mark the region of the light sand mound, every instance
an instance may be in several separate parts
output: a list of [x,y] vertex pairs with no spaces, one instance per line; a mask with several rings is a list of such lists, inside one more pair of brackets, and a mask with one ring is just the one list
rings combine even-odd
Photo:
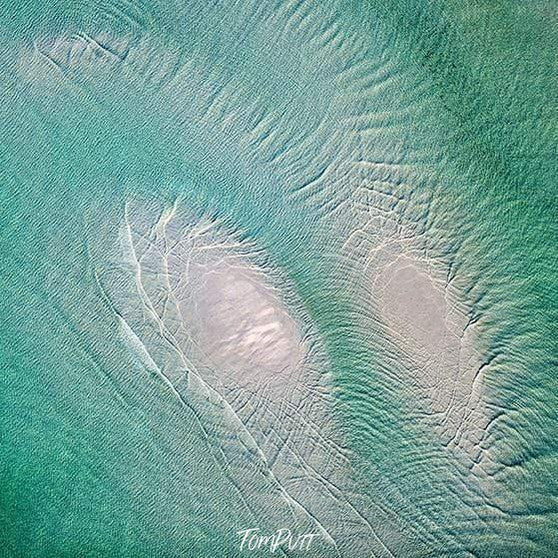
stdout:
[[426,262],[410,253],[389,249],[379,259],[381,265],[369,272],[373,279],[371,292],[383,325],[386,342],[402,363],[405,376],[401,378],[407,392],[421,403],[443,444],[452,450],[464,465],[471,468],[483,458],[482,442],[488,421],[483,399],[482,374],[482,362],[479,350],[476,346],[478,335],[462,303],[457,299],[455,290],[448,287],[446,270],[440,262]]
[[418,354],[425,353],[435,356],[440,353],[450,333],[446,323],[447,313],[447,306],[444,295],[443,289],[436,285],[428,274],[421,270],[417,263],[402,256],[386,268],[378,286],[381,290],[382,310],[386,320],[405,340],[410,350]]
[[[199,279],[192,292],[195,308],[193,316],[193,329],[208,358],[218,367],[237,371],[237,382],[249,381],[250,377],[243,373],[253,369],[256,381],[260,379],[260,375],[287,374],[296,366],[302,356],[302,341],[298,327],[277,297],[249,268],[241,268],[222,261],[210,266],[192,266]],[[188,303],[184,302],[184,314],[188,313]]]
[[106,280],[108,292],[131,348],[141,354],[147,368],[155,370],[164,384],[187,406],[192,408],[212,454],[254,513],[275,528],[289,527],[320,533],[324,545],[335,555],[346,547],[366,555],[390,555],[370,515],[372,507],[366,495],[358,494],[347,452],[334,417],[327,358],[320,339],[288,281],[241,235],[231,233],[224,225],[211,218],[198,218],[177,204],[172,209],[128,204],[121,232],[122,259],[114,266],[122,277]]

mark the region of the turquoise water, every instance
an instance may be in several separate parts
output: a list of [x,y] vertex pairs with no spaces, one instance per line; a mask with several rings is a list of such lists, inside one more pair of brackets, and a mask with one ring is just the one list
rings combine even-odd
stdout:
[[268,534],[282,528],[321,534],[308,556],[434,556],[547,557],[556,553],[556,287],[556,11],[552,3],[406,2],[176,3],[114,2],[3,5],[0,166],[2,215],[1,255],[2,473],[0,544],[5,556],[212,556],[267,555],[267,551],[240,550],[239,530],[255,527]]

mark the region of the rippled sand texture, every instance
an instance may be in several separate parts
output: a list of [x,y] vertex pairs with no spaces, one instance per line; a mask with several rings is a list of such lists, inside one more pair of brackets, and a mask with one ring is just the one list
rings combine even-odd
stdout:
[[[319,535],[304,555],[320,557],[548,557],[558,553],[556,335],[556,101],[556,9],[550,2],[498,3],[488,9],[480,2],[194,2],[109,0],[95,3],[5,4],[0,13],[6,31],[0,42],[2,89],[0,167],[2,182],[1,346],[4,483],[0,535],[5,556],[266,556],[268,551],[240,551],[239,530],[257,528],[269,535],[282,528]],[[304,553],[284,547],[276,553],[293,557]]]

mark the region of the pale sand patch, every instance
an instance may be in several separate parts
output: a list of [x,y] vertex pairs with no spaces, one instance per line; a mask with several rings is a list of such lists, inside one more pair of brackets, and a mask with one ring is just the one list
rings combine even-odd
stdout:
[[[291,285],[244,236],[229,232],[226,226],[210,218],[196,218],[177,203],[171,209],[128,205],[121,233],[124,267],[130,287],[110,294],[134,350],[140,349],[150,368],[156,367],[165,385],[194,410],[216,459],[256,513],[277,527],[296,526],[317,530],[334,552],[357,551],[367,555],[390,555],[377,529],[384,531],[391,520],[383,516],[381,526],[371,517],[372,507],[367,495],[358,493],[348,453],[334,417],[328,363],[319,337]],[[123,281],[108,280],[107,284],[119,284]]]
[[407,392],[425,406],[425,411],[443,445],[449,448],[462,464],[471,469],[486,457],[482,443],[489,420],[485,405],[482,378],[483,362],[479,344],[479,334],[468,313],[468,309],[459,298],[459,290],[449,284],[447,268],[440,262],[426,261],[394,242],[374,254],[368,265],[368,273],[374,305],[381,321],[388,350],[394,353],[403,365],[406,376],[401,378]]
[[[221,260],[209,269],[196,268],[195,264],[191,266],[191,271],[200,277],[192,292],[192,298],[195,302],[195,312],[193,318],[193,330],[207,356],[216,366],[235,371],[238,375],[236,381],[240,384],[251,381],[258,381],[261,373],[270,381],[274,381],[269,375],[288,374],[303,358],[302,340],[299,329],[275,294],[260,281],[247,267],[239,268]],[[255,378],[241,372],[254,369]]]

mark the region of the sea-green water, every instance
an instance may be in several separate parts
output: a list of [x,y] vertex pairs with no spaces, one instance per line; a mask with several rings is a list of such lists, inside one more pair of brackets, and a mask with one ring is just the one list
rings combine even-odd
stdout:
[[309,550],[278,548],[285,555],[368,557],[551,557],[558,553],[556,272],[557,89],[558,9],[553,2],[412,1],[198,2],[108,0],[93,2],[3,2],[0,8],[0,203],[0,301],[1,423],[0,557],[229,557],[270,554],[268,549],[240,549],[239,530],[253,528],[270,535],[280,528],[320,534]]

